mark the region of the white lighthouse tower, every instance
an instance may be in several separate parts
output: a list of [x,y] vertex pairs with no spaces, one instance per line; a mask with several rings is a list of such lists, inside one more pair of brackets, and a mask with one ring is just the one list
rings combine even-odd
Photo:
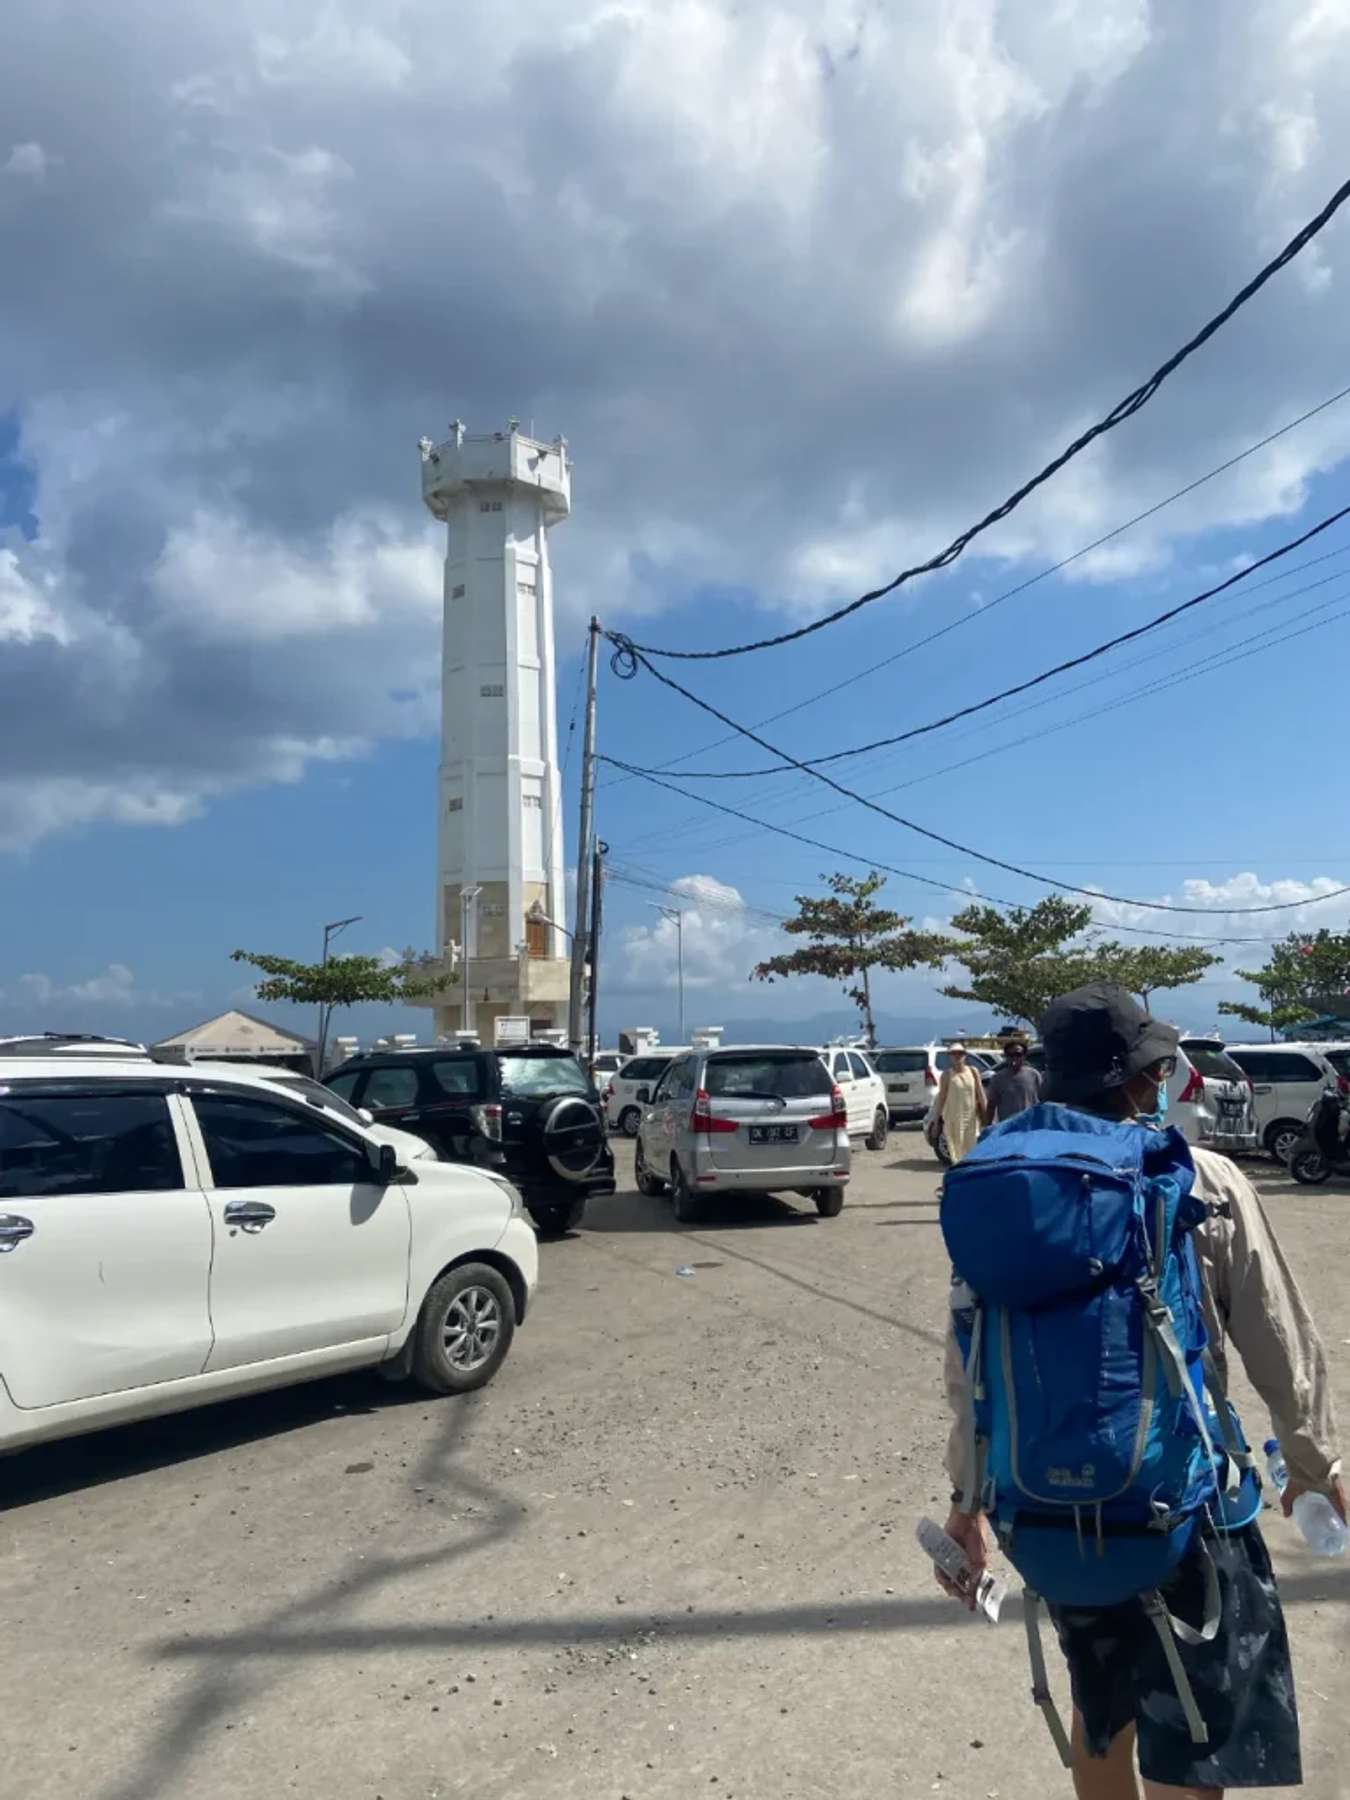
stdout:
[[562,437],[545,444],[521,433],[513,420],[507,430],[475,436],[456,421],[449,439],[438,446],[422,439],[422,491],[426,507],[446,525],[437,894],[437,950],[444,959],[460,944],[459,971],[436,1000],[438,1030],[446,1036],[466,1025],[490,1045],[498,1016],[529,1017],[533,1032],[565,1026],[570,965],[558,923],[564,916],[562,801],[557,757],[553,609],[547,531],[570,513],[570,464]]

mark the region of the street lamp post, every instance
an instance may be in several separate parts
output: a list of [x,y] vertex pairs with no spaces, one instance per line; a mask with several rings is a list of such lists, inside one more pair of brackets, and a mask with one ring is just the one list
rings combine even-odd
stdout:
[[685,1010],[683,954],[683,910],[656,903],[649,903],[666,918],[675,922],[677,934],[678,1029],[679,1033],[678,1041],[682,1045],[685,1041]]
[[467,1034],[471,1029],[471,1004],[469,980],[470,968],[469,937],[469,908],[478,899],[482,887],[475,885],[470,887],[461,887],[460,896],[461,924],[461,969],[462,995],[462,1030]]
[[[326,1048],[327,1033],[331,1017],[331,1003],[321,1001],[319,1007],[318,1036],[315,1074],[318,1079],[322,1078]],[[325,968],[329,959],[329,949],[330,941],[353,923],[361,922],[363,915],[354,915],[347,918],[326,924],[323,929],[323,944],[320,968]]]

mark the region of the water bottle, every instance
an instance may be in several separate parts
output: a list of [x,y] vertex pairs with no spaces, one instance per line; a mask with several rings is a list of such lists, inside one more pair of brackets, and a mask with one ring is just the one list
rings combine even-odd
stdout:
[[[1320,1493],[1306,1492],[1299,1495],[1292,1506],[1292,1517],[1313,1553],[1324,1556],[1338,1556],[1345,1553],[1350,1532],[1329,1499]],[[1282,1494],[1289,1480],[1288,1468],[1277,1441],[1271,1438],[1264,1445],[1268,1478],[1277,1493]]]

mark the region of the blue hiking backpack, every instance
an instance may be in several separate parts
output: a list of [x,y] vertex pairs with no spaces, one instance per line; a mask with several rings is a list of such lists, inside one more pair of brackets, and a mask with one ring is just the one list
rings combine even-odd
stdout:
[[1068,1744],[1048,1693],[1037,1627],[1040,1601],[1071,1608],[1101,1608],[1139,1597],[1159,1631],[1194,1740],[1208,1741],[1173,1641],[1207,1641],[1219,1628],[1217,1576],[1209,1559],[1206,1619],[1198,1630],[1171,1616],[1159,1591],[1204,1526],[1234,1530],[1260,1511],[1259,1484],[1234,1412],[1215,1382],[1201,1307],[1201,1279],[1192,1232],[1210,1210],[1193,1192],[1194,1164],[1181,1133],[1103,1119],[1054,1104],[1040,1104],[989,1130],[943,1181],[940,1224],[953,1265],[953,1323],[966,1371],[964,1507],[983,1506],[1010,1561],[1023,1577],[1035,1696],[1067,1763]]

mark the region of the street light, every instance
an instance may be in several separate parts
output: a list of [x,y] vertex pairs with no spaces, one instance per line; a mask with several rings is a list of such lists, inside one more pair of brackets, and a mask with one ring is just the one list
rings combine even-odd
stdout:
[[[319,1009],[319,1031],[315,1074],[321,1080],[324,1067],[327,1033],[331,1017],[331,1004],[321,1001]],[[354,923],[362,921],[363,915],[353,916],[326,924],[323,929],[323,942],[321,968],[326,967],[329,957],[330,940]]]
[[648,903],[666,918],[675,922],[677,933],[677,969],[678,991],[678,1042],[682,1045],[685,1041],[685,1016],[683,950],[683,910],[657,903]]

